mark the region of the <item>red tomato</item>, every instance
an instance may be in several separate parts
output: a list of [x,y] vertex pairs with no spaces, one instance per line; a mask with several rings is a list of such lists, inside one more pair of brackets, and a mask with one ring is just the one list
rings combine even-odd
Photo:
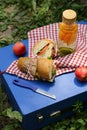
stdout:
[[83,81],[87,81],[87,67],[81,66],[83,67],[78,67],[75,71],[75,75],[78,80]]
[[19,41],[15,43],[13,47],[13,51],[15,55],[20,56],[26,53],[26,49],[25,45],[21,42],[19,42]]

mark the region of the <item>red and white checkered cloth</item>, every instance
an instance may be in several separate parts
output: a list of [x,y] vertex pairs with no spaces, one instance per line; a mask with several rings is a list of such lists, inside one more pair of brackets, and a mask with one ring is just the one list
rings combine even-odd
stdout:
[[[61,57],[56,58],[55,61],[54,61],[57,67],[57,71],[56,76],[60,75],[61,74],[74,71],[77,67],[82,66],[87,66],[87,42],[86,44],[87,40],[87,25],[79,24],[78,25],[78,33],[77,37],[76,44],[77,51],[74,53]],[[54,23],[52,24],[51,24],[41,27],[35,29],[30,31],[31,32],[28,32],[29,45],[28,46],[29,53],[28,54],[29,57],[33,57],[32,50],[33,47],[35,42],[36,42],[44,38],[48,38],[54,40],[56,43],[56,49],[58,45],[58,35],[59,23]],[[17,61],[13,61],[13,63],[7,68],[6,72],[12,74],[14,74],[25,79],[32,80],[34,80],[34,77],[30,76],[29,76],[19,71],[17,67]]]

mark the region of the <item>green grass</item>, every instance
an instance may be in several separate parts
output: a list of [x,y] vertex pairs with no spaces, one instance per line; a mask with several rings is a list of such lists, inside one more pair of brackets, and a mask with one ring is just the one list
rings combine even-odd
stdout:
[[[87,1],[85,0],[40,0],[0,0],[0,47],[6,46],[19,40],[25,39],[29,38],[27,36],[27,32],[38,27],[40,27],[48,24],[57,22],[61,21],[61,17],[63,10],[70,8],[75,10],[77,13],[78,14],[77,21],[83,20],[87,21]],[[0,86],[0,130],[13,130],[17,129],[18,130],[22,130],[22,128],[19,122],[21,122],[21,117],[19,113],[12,111],[11,106],[8,100],[8,98]],[[81,112],[80,110],[82,109],[82,104],[80,103],[76,103],[73,108],[74,112],[75,110],[75,114],[74,116],[56,123],[54,123],[50,125],[43,128],[42,130],[86,130],[87,128],[87,118],[86,114],[87,112],[86,110]]]

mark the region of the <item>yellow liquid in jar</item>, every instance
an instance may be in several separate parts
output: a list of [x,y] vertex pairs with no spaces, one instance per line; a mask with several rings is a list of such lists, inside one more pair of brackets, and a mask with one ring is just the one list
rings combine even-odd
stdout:
[[[72,24],[66,24],[61,22],[59,25],[59,39],[58,48],[60,55],[61,55],[65,55],[74,51],[75,51],[75,43],[77,35],[78,27],[78,25],[76,23]],[[65,47],[65,51],[64,49]],[[65,52],[66,51],[68,52]],[[64,54],[63,53],[64,51]]]

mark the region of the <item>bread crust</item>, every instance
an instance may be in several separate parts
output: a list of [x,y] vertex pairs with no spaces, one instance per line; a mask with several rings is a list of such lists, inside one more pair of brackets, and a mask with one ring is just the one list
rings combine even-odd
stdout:
[[27,73],[28,69],[29,59],[28,57],[20,57],[18,60],[18,61],[17,65],[20,70],[21,71],[25,73]]
[[47,80],[51,79],[52,75],[52,71],[51,73],[52,69],[52,66],[53,62],[50,58],[50,60],[46,58],[39,58],[37,61],[37,71],[40,78],[40,79]]
[[34,76],[35,76],[36,72],[37,64],[37,59],[33,58],[26,57],[22,57],[20,58],[19,58],[17,66],[18,66],[19,70],[23,72],[24,73],[30,74]]

